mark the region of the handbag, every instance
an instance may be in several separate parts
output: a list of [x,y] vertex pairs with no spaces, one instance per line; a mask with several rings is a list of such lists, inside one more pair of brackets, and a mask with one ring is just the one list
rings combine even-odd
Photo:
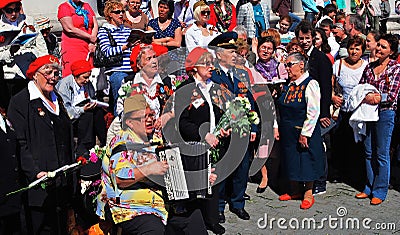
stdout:
[[[338,77],[340,77],[341,70],[342,64],[342,59],[340,59],[338,71],[337,77],[336,76],[334,76],[333,87],[333,94],[340,97],[343,97],[343,89],[339,83],[338,84],[337,78]],[[336,108],[333,104],[331,104],[330,109],[330,111],[332,119],[336,121],[338,118],[340,110],[340,108]]]
[[105,68],[100,68],[99,74],[97,78],[96,89],[97,91],[101,91],[107,89],[108,87],[107,75],[105,73]]
[[[93,62],[94,66],[98,68],[105,67],[109,67],[116,64],[121,64],[123,59],[123,55],[122,54],[111,56],[106,56],[106,54],[100,49],[100,45],[98,43],[97,45],[94,53],[94,57]],[[117,44],[110,32],[108,28],[103,27],[107,32],[111,47],[115,47],[118,45]]]

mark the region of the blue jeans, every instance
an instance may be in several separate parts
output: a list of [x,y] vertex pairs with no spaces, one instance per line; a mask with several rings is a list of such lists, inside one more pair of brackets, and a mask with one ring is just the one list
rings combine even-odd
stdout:
[[114,110],[114,115],[117,116],[116,111],[116,107],[118,96],[118,90],[120,89],[123,79],[128,76],[128,74],[124,72],[113,72],[109,78],[111,89],[114,101],[114,105],[113,112]]
[[312,24],[315,19],[315,13],[311,12],[305,12],[305,16],[304,19],[308,21]]
[[292,24],[290,28],[289,29],[290,32],[294,32],[297,25],[301,22],[301,18],[293,13],[291,12],[289,12],[289,16],[290,16],[292,20]]
[[376,122],[367,122],[367,134],[364,142],[366,159],[367,183],[363,192],[385,201],[387,195],[390,176],[390,146],[393,128],[394,128],[395,111],[391,110],[379,111],[379,120]]

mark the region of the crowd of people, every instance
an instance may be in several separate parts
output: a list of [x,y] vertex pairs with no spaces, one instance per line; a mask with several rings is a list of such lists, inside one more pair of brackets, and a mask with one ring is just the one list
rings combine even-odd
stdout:
[[[106,22],[99,26],[92,6],[80,0],[68,0],[59,5],[57,17],[62,27],[61,44],[51,31],[50,19],[44,16],[33,19],[25,15],[22,0],[1,0],[0,38],[25,36],[24,42],[3,44],[0,48],[0,113],[0,142],[3,149],[0,190],[0,234],[86,234],[100,228],[103,233],[142,234],[207,234],[207,230],[223,235],[226,207],[240,219],[248,220],[252,217],[244,208],[249,197],[246,192],[251,162],[262,162],[256,192],[261,194],[271,185],[280,201],[301,200],[300,208],[306,210],[313,206],[318,195],[326,192],[327,181],[348,183],[361,191],[354,196],[359,199],[370,199],[370,205],[379,205],[386,199],[390,185],[391,163],[400,164],[397,106],[400,83],[400,58],[398,54],[400,35],[388,34],[386,24],[391,5],[385,0],[377,8],[372,0],[360,1],[354,13],[344,14],[344,1],[323,2],[303,0],[304,21],[291,12],[291,0],[275,1],[272,7],[262,0],[239,1],[236,7],[228,0],[217,0],[211,4],[202,0],[160,0],[155,8],[151,8],[150,1],[130,0],[125,1],[109,0],[105,2],[103,12]],[[168,186],[158,183],[173,179],[165,175],[176,168],[160,158],[160,151],[179,150],[189,191],[184,200],[171,200]],[[232,124],[238,118],[228,110],[238,99],[250,111],[242,114],[239,127]],[[55,174],[57,169],[77,163],[78,167]],[[270,13],[280,17],[275,29],[270,21]],[[31,187],[32,182],[45,178],[41,186]],[[249,117],[250,113],[257,113],[260,123]],[[278,166],[268,164],[269,159],[278,159]],[[270,172],[279,172],[279,182]],[[88,187],[97,187],[94,192],[88,192]],[[192,172],[208,171],[201,176]]]

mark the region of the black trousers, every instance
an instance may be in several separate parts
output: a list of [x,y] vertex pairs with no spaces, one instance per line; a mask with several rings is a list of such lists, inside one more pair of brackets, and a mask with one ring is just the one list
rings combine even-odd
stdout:
[[48,208],[36,207],[29,207],[30,216],[33,230],[33,234],[48,235],[64,235],[68,234],[67,231],[67,210],[56,207],[52,209]]
[[212,186],[212,198],[208,199],[201,200],[197,200],[199,201],[200,208],[204,222],[207,225],[211,225],[219,223],[219,212],[218,208],[219,202],[219,184]]
[[122,229],[122,234],[125,235],[154,235],[160,235],[164,234],[165,230],[165,226],[160,218],[154,215],[141,215],[135,217],[131,220],[123,222],[118,224]]
[[[175,214],[170,212],[169,217],[167,222],[166,233],[164,234],[171,235],[206,235],[208,234],[203,220],[201,210],[199,209],[194,209],[182,214]],[[196,200],[191,202],[196,204]]]
[[0,217],[0,234],[9,235],[17,235],[22,234],[21,231],[21,226],[20,213],[18,212],[13,214]]
[[104,111],[96,107],[93,111],[89,111],[82,114],[74,123],[75,135],[78,139],[77,147],[76,151],[78,156],[82,155],[95,146],[96,141],[95,137],[98,137],[100,142],[100,146],[104,146],[106,143],[106,125],[104,119]]

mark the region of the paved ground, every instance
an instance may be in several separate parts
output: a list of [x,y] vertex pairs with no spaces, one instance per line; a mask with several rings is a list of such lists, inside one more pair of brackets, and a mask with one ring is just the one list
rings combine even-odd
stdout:
[[[262,195],[255,192],[257,185],[249,182],[247,193],[251,196],[251,200],[246,203],[246,209],[252,217],[249,221],[240,220],[237,216],[230,212],[227,207],[225,213],[226,221],[223,225],[226,229],[226,234],[248,235],[263,234],[400,234],[400,192],[393,190],[389,190],[388,198],[380,206],[371,206],[368,199],[360,200],[353,197],[357,192],[357,190],[345,184],[328,184],[326,194],[320,195],[315,197],[316,201],[313,207],[306,211],[299,209],[300,201],[295,201],[279,202],[278,195],[269,188]],[[315,229],[309,229],[308,221],[313,219],[315,220]],[[278,228],[278,220],[285,221],[280,223],[282,228]],[[296,221],[300,222],[297,229],[289,227],[296,227]],[[359,227],[357,230],[357,219],[359,222]],[[267,219],[267,225],[265,222],[265,216]],[[305,222],[303,227],[301,221]],[[378,228],[389,228],[385,230]],[[283,226],[288,226],[285,230]],[[269,221],[273,221],[272,225]],[[352,223],[354,220],[354,227]]]

